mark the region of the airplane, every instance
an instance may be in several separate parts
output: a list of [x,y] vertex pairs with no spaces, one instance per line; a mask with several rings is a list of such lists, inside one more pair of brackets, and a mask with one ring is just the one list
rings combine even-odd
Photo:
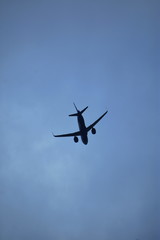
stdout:
[[88,108],[88,106],[83,109],[84,110],[79,111],[76,106],[75,103],[73,103],[77,112],[78,113],[71,114],[68,116],[76,116],[77,118],[78,123],[79,127],[79,131],[67,134],[55,135],[52,133],[54,137],[74,137],[74,142],[77,143],[79,141],[78,136],[80,136],[82,141],[86,146],[88,142],[88,136],[87,136],[89,131],[91,130],[92,134],[96,134],[96,129],[94,127],[107,113],[109,111],[107,111],[102,115],[97,120],[87,127],[85,126],[85,122],[83,117],[82,115],[84,111]]

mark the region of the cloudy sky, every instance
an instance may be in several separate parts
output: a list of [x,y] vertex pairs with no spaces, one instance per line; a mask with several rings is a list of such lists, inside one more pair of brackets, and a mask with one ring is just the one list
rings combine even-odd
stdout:
[[[159,187],[160,153],[158,147],[160,132],[158,124],[160,120],[158,70],[160,58],[159,45],[159,12],[160,2],[155,0],[116,0],[82,0],[10,1],[0,0],[0,136],[0,240],[52,240],[149,240],[160,240],[160,232],[158,225],[160,211],[159,206]],[[89,143],[86,147],[80,140],[76,145],[72,138],[53,138],[51,132],[58,134],[71,132],[78,130],[76,118],[69,118],[67,115],[75,112],[73,100],[80,110],[89,105],[89,109],[84,113],[86,125],[90,124],[108,109],[108,114],[96,125],[97,135],[89,134]]]

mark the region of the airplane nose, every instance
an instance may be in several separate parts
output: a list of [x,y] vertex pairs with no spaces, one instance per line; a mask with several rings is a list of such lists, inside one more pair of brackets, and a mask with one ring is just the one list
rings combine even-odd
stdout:
[[86,139],[82,142],[86,145],[88,144],[88,139]]

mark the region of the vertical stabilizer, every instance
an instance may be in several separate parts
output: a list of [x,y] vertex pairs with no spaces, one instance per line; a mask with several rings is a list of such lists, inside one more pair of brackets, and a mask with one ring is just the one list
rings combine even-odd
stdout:
[[75,103],[73,103],[75,108],[77,112],[78,113],[71,114],[68,116],[78,116],[79,111],[76,106]]
[[88,106],[84,108],[80,113],[82,114],[88,107]]
[[73,103],[78,114],[79,111],[76,106],[75,103]]
[[86,107],[81,111],[78,110],[75,104],[76,103],[73,103],[75,108],[77,112],[78,113],[71,114],[68,116],[78,116],[78,114],[82,114],[88,107],[89,106]]

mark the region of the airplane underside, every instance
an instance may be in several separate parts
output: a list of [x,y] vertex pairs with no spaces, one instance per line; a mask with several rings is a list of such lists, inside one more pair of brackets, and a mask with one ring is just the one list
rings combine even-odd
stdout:
[[81,137],[82,141],[86,146],[88,142],[88,140],[87,133],[86,135],[82,135]]
[[80,136],[82,141],[86,146],[88,142],[88,136],[87,136],[89,131],[93,132],[92,133],[92,134],[96,134],[96,129],[94,127],[107,113],[109,111],[107,111],[102,115],[94,122],[87,127],[86,127],[83,116],[82,115],[82,114],[88,107],[85,108],[81,111],[78,110],[75,104],[74,105],[76,109],[77,113],[71,114],[68,116],[76,116],[78,121],[79,129],[79,131],[66,134],[56,135],[55,135],[52,133],[54,137],[74,137],[74,142],[77,143],[79,141],[78,136]]

